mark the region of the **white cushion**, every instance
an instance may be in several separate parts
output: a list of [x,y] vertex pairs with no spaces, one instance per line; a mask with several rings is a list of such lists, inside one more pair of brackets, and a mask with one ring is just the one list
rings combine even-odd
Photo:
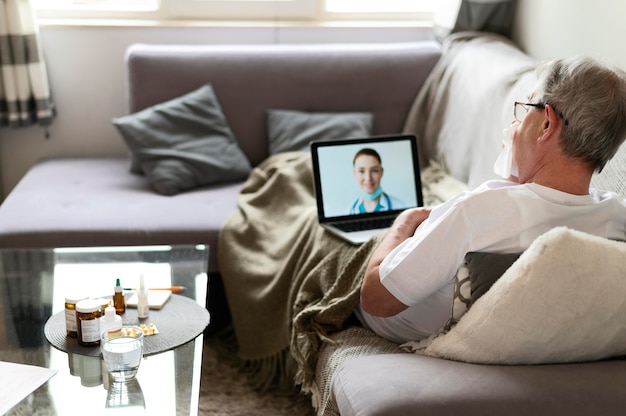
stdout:
[[529,364],[592,361],[626,354],[626,244],[586,234],[559,226],[538,238],[493,286],[490,290],[475,303],[455,327],[445,334],[435,338],[423,352],[425,355],[467,362],[497,364]]

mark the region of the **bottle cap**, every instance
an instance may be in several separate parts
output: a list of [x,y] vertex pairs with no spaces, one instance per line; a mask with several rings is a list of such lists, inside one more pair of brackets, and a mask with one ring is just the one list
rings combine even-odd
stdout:
[[123,288],[121,286],[120,279],[118,278],[116,279],[115,292],[117,293],[122,292]]
[[66,303],[75,304],[82,300],[89,298],[85,294],[79,293],[70,293],[65,296],[65,301]]
[[101,303],[99,300],[95,299],[86,299],[79,301],[76,305],[76,311],[80,313],[89,313],[94,312],[100,309],[101,307]]
[[105,308],[105,317],[110,318],[110,317],[114,317],[116,313],[115,308],[112,306],[107,306],[109,307]]

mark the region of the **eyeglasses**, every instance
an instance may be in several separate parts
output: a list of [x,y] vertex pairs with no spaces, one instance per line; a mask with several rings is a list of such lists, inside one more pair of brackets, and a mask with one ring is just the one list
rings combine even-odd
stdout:
[[541,108],[541,109],[546,108],[544,104],[537,103],[537,104],[530,103],[526,103],[515,101],[514,104],[514,117],[516,121],[521,123],[530,110],[529,106],[530,107]]
[[[521,123],[530,110],[529,107],[533,107],[543,109],[545,108],[546,104],[536,103],[526,103],[515,101],[514,104],[514,119]],[[563,120],[565,125],[569,125],[569,121],[565,118],[561,112],[559,112],[552,104],[552,107],[559,116]]]

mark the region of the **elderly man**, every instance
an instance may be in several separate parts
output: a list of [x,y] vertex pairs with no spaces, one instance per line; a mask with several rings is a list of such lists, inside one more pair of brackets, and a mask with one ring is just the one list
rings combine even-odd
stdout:
[[537,86],[526,102],[514,104],[515,121],[505,132],[511,145],[508,157],[506,145],[499,165],[506,180],[488,181],[472,191],[463,193],[438,207],[407,210],[400,215],[370,259],[361,290],[361,302],[355,313],[364,326],[393,341],[402,342],[424,338],[437,331],[450,317],[455,274],[468,251],[485,251],[507,253],[521,252],[529,246],[535,238],[556,226],[565,226],[591,234],[617,239],[626,239],[626,202],[619,195],[589,188],[592,174],[602,169],[626,138],[626,77],[623,72],[609,68],[589,58],[576,57],[547,63],[539,68]]

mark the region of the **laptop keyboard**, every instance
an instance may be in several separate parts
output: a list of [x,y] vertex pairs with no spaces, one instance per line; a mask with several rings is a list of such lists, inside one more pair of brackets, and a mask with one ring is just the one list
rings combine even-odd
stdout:
[[341,222],[334,222],[333,225],[343,231],[348,232],[360,231],[372,229],[386,228],[390,226],[393,222],[394,218],[384,217],[386,218],[377,218],[369,219],[353,220]]

